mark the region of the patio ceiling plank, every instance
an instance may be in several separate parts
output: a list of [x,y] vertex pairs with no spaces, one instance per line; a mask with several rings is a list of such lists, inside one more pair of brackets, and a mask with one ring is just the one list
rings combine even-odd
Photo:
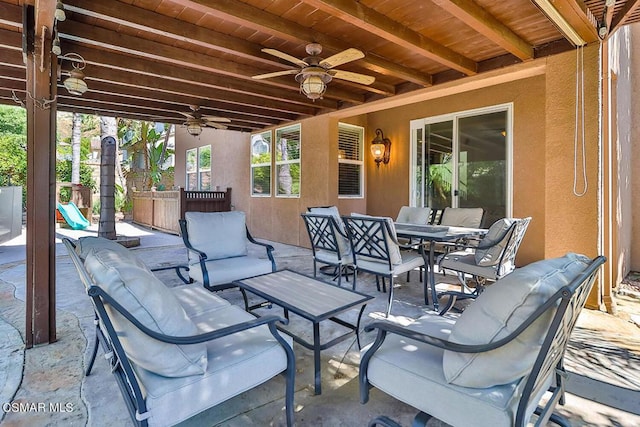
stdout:
[[[230,0],[221,0],[213,2],[205,0],[174,0],[173,3],[197,10],[203,13],[217,16],[240,25],[296,43],[303,45],[312,42],[321,43],[326,50],[341,51],[355,46],[348,44],[341,40],[270,13],[255,7]],[[365,68],[383,75],[394,76],[424,86],[430,86],[432,81],[430,75],[401,65],[375,55],[367,54],[364,48],[366,56],[358,63]]]
[[477,73],[477,64],[470,59],[412,30],[376,11],[352,0],[302,0],[306,3],[314,6],[355,26],[396,44],[415,53],[440,63],[468,75],[473,75]]
[[22,29],[22,7],[18,5],[9,4],[5,3],[0,3],[0,24],[6,25],[12,27]]
[[533,59],[534,55],[533,47],[487,11],[472,0],[431,0],[437,5],[451,14],[481,34],[494,42],[522,60],[528,60]]
[[640,0],[627,0],[622,11],[616,14],[615,18],[612,20],[610,34],[614,32],[624,25],[628,19],[640,6]]
[[596,26],[597,24],[596,19],[585,5],[583,0],[553,0],[553,5],[558,12],[574,29],[583,40],[588,43],[599,41],[599,38]]
[[[273,86],[275,90],[270,90],[263,84],[258,83],[250,76],[262,73],[263,70],[246,65],[224,60],[207,55],[164,44],[77,22],[66,20],[58,24],[61,38],[92,45],[105,49],[111,49],[148,59],[165,62],[182,67],[186,67],[247,81],[240,83],[245,92],[260,95],[261,90],[273,97],[279,96],[283,99],[291,99],[291,95],[278,89],[287,89],[293,92],[299,92],[299,85],[292,79],[271,79],[265,83],[269,86]],[[356,103],[364,103],[364,97],[335,87],[324,95],[328,98],[334,98]],[[332,108],[332,100],[317,100],[316,104],[323,107]],[[302,95],[299,101],[308,104],[313,102]],[[128,62],[135,63],[137,59],[132,59]],[[207,74],[213,78],[222,79],[217,77]]]

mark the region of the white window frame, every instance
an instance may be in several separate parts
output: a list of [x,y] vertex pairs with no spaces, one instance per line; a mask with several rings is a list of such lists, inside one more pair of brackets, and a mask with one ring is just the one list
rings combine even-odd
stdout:
[[[273,139],[273,134],[271,130],[263,132],[255,134],[251,134],[250,145],[250,193],[251,197],[272,197],[273,182],[271,178],[269,182],[270,187],[268,193],[255,193],[254,190],[255,186],[253,181],[254,173],[254,168],[263,167],[269,167],[270,178],[274,169],[272,164],[274,156],[273,155],[274,150]],[[252,140],[255,135],[265,136],[268,135],[269,137],[269,154],[270,154],[268,163],[252,163],[253,155],[253,144]]]
[[338,186],[337,190],[339,199],[360,199],[364,198],[365,191],[364,186],[364,127],[340,122],[338,125],[338,148],[339,146],[339,135],[341,128],[351,130],[357,132],[359,135],[357,146],[359,160],[347,159],[343,159],[338,154],[338,175],[340,172],[340,164],[351,164],[360,166],[359,170],[360,172],[358,177],[359,181],[360,194],[356,195],[341,195],[339,186],[340,180],[340,176],[338,176]]
[[[209,190],[202,190],[201,173],[209,171],[210,175],[210,182],[213,183],[212,168],[212,162],[213,158],[212,153],[212,148],[211,144],[203,145],[204,146],[190,148],[185,150],[185,189],[193,191],[210,191],[213,189],[213,185],[211,185]],[[208,169],[203,169],[200,164],[200,150],[209,147],[210,155],[210,165]],[[195,150],[196,156],[196,168],[194,172],[189,172],[187,162],[188,162],[189,152]],[[189,188],[189,173],[196,173],[196,188],[194,189]]]
[[[302,154],[302,140],[301,123],[295,124],[275,129],[273,141],[274,151],[273,149],[275,166],[273,175],[273,186],[275,197],[282,198],[301,198],[302,178],[301,160]],[[278,177],[278,166],[287,165],[299,164],[299,169],[298,192],[290,194],[279,194]],[[299,137],[298,136],[299,146],[299,154],[297,159],[287,160],[283,161],[278,159],[278,156],[279,132],[288,132],[293,131],[297,129]]]
[[[411,206],[417,206],[415,181],[417,149],[416,132],[420,129],[424,130],[425,125],[447,121],[453,121],[453,133],[454,137],[453,146],[454,164],[458,164],[459,145],[458,136],[458,120],[461,118],[498,112],[506,112],[506,133],[505,137],[506,151],[506,185],[505,215],[510,218],[513,214],[513,103],[506,103],[497,105],[462,111],[410,121],[410,136],[411,140],[409,182],[409,200]],[[458,168],[454,166],[452,180],[457,183],[458,177]],[[453,207],[457,207],[458,197],[453,197]],[[423,156],[422,163],[424,168],[425,154],[423,149]]]

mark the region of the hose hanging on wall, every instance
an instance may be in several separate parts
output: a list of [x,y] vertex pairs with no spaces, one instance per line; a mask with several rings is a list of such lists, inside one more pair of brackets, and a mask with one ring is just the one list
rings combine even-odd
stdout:
[[[576,70],[575,117],[574,140],[574,173],[573,192],[576,197],[581,197],[587,193],[588,185],[586,167],[585,126],[584,81],[584,48],[581,46],[576,48]],[[579,145],[581,145],[582,171],[582,190],[578,192]]]

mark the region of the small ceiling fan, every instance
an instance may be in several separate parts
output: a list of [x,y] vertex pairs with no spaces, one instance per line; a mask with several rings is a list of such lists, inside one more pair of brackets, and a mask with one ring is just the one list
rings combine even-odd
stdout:
[[302,68],[262,74],[253,76],[254,79],[262,79],[295,74],[295,78],[300,84],[301,91],[310,99],[314,100],[322,97],[326,90],[327,84],[334,78],[345,80],[365,85],[369,85],[376,81],[374,77],[358,73],[333,69],[335,67],[364,57],[364,53],[358,49],[350,48],[324,59],[318,56],[322,51],[322,46],[317,43],[311,43],[306,46],[306,51],[310,56],[300,59],[274,49],[264,48],[262,51],[290,62]]
[[199,112],[199,106],[195,105],[190,105],[191,113],[179,112],[188,118],[184,124],[187,128],[189,134],[196,136],[200,134],[202,130],[202,127],[210,127],[218,129],[227,129],[227,126],[219,123],[229,123],[231,120],[227,118],[205,115]]

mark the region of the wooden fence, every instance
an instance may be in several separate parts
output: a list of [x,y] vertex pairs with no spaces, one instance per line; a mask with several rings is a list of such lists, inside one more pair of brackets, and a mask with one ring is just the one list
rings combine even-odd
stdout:
[[226,191],[187,191],[183,189],[176,191],[139,191],[133,192],[133,222],[148,227],[175,234],[180,234],[178,219],[184,218],[184,213],[188,211],[213,212],[231,211],[231,188],[227,188]]

